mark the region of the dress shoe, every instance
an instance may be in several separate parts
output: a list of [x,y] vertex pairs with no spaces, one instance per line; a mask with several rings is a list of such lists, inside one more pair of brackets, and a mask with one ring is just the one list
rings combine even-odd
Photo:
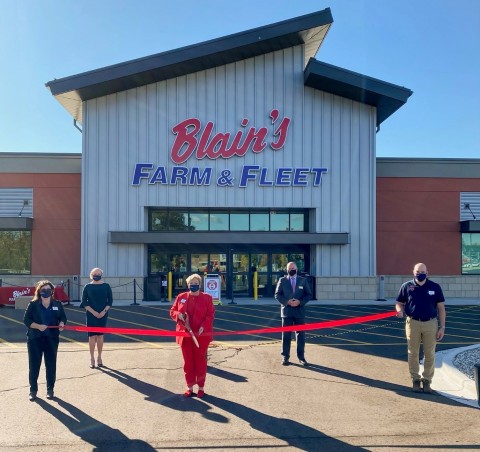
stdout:
[[197,394],[198,399],[199,398],[203,398],[205,395],[205,394],[204,390],[199,390]]
[[287,366],[290,365],[289,359],[287,358],[283,358],[282,363],[283,366]]
[[300,364],[305,367],[308,367],[309,365],[309,363],[304,359],[299,359]]
[[54,391],[52,390],[47,390],[47,399],[52,400],[54,397]]
[[29,400],[31,401],[35,401],[37,396],[37,392],[35,391],[33,391],[29,393]]

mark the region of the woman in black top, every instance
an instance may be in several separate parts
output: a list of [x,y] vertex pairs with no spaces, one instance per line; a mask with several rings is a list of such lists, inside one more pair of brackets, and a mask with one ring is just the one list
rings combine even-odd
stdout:
[[28,327],[27,336],[27,345],[29,361],[29,375],[30,391],[29,398],[31,402],[36,399],[38,388],[37,382],[43,355],[45,362],[47,390],[47,399],[53,399],[54,395],[54,387],[56,379],[56,367],[57,353],[59,342],[59,335],[65,325],[67,319],[62,304],[52,298],[54,291],[54,286],[49,280],[42,280],[37,283],[34,297],[27,307],[24,317],[24,324]]
[[[102,281],[103,271],[99,268],[93,268],[90,273],[91,282],[85,286],[83,290],[81,307],[84,307],[86,311],[86,325],[89,327],[105,327],[107,323],[108,311],[112,305],[113,301],[112,292],[110,285]],[[89,339],[90,359],[90,368],[95,368],[95,358],[94,356],[95,346],[97,346],[97,367],[103,367],[102,356],[104,337],[103,333],[93,332],[88,333]]]

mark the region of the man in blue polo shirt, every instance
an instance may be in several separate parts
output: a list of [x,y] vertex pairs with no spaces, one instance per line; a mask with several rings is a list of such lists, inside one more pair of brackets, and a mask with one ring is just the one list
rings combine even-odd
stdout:
[[[417,263],[413,270],[414,279],[406,282],[402,285],[396,300],[397,317],[402,318],[406,315],[406,335],[408,347],[408,361],[410,374],[412,379],[414,392],[422,392],[422,384],[424,393],[433,393],[430,385],[434,374],[436,342],[444,337],[446,316],[445,307],[445,299],[440,285],[427,278],[428,272],[425,263]],[[423,379],[419,373],[419,352],[421,343],[423,343],[424,357],[424,364]]]

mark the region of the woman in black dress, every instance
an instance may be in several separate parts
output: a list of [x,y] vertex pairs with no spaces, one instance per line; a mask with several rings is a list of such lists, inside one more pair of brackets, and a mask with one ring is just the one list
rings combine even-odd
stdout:
[[[86,312],[86,325],[89,327],[105,327],[107,322],[108,315],[108,311],[112,305],[113,301],[112,292],[110,285],[102,281],[103,271],[99,268],[93,268],[90,273],[91,282],[86,285],[83,290],[81,307],[85,308]],[[95,346],[97,346],[97,367],[103,367],[102,356],[104,337],[103,333],[93,332],[88,332],[89,339],[90,359],[90,368],[95,368]]]

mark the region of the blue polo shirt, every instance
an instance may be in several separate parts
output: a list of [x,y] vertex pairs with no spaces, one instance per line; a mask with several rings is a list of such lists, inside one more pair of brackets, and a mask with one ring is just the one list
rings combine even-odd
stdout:
[[405,304],[405,314],[417,320],[425,321],[437,317],[437,303],[446,302],[440,285],[428,279],[426,281],[422,286],[418,285],[414,279],[404,283],[401,287],[398,295],[396,301]]

